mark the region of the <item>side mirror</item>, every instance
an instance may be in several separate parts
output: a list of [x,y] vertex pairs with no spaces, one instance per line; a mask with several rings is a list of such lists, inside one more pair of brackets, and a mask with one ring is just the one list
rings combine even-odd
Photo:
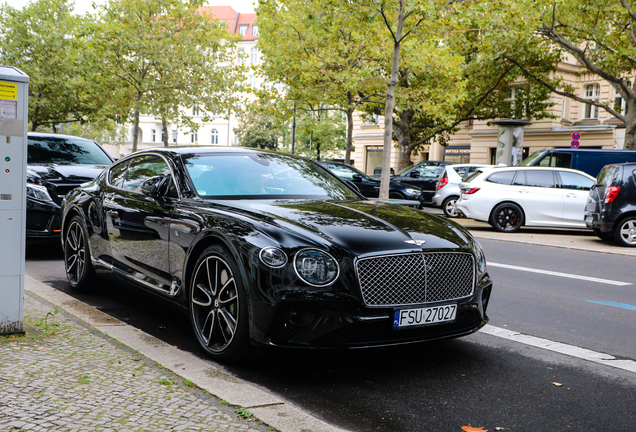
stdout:
[[153,198],[158,199],[161,195],[161,189],[166,183],[168,177],[161,175],[149,178],[142,183],[140,188],[142,193],[147,196]]
[[419,178],[420,176],[420,175],[419,171],[415,170],[413,170],[409,172],[409,176],[412,178]]
[[362,176],[359,174],[353,174],[352,177],[352,181],[355,182],[361,182],[362,180]]

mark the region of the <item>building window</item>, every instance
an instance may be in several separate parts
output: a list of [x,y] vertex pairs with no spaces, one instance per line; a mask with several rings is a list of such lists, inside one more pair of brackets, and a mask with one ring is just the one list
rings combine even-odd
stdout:
[[163,129],[162,128],[161,135],[161,142],[164,142],[165,140],[165,133]]
[[176,143],[177,141],[178,132],[177,129],[173,129],[172,134],[173,143]]
[[239,48],[238,50],[237,59],[238,65],[243,64],[244,60],[245,52],[244,48]]
[[250,75],[249,78],[249,85],[252,87],[256,87],[256,77],[254,75]]
[[[595,102],[599,101],[600,88],[600,84],[590,84],[585,86],[585,98],[591,100]],[[599,110],[598,106],[587,103],[586,102],[585,107],[584,118],[589,119],[597,119]]]
[[216,129],[212,129],[211,132],[211,144],[218,144],[219,136],[218,130]]
[[252,34],[253,36],[257,36],[258,34],[258,27],[257,25],[253,25],[252,28]]
[[[626,102],[618,92],[619,91],[615,90],[614,105],[614,109],[619,112],[623,115],[627,115],[628,108]],[[631,88],[631,83],[632,82],[628,81],[626,83],[629,88]]]
[[198,116],[199,114],[199,107],[196,105],[194,105],[192,109],[192,115],[194,116]]
[[152,142],[156,142],[156,131],[155,129],[151,129],[152,141]]
[[259,52],[257,48],[256,47],[252,47],[254,48],[251,48],[250,58],[250,62],[253,64],[255,64],[258,62]]
[[191,132],[191,143],[197,143],[198,141],[198,137],[196,132]]
[[526,91],[523,86],[517,86],[508,88],[508,96],[506,99],[507,101],[511,101],[511,106],[512,112],[511,114],[512,118],[526,118],[529,110],[528,101],[524,101],[524,96]]
[[240,143],[239,138],[240,137],[236,136],[234,138],[234,145],[238,146]]
[[242,34],[240,35],[244,36],[248,33],[247,32],[249,25],[239,25],[239,34]]

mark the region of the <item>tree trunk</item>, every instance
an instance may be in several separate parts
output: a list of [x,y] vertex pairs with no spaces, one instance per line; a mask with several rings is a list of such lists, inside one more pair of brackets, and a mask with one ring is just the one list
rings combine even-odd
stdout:
[[317,158],[316,160],[319,161],[321,160],[320,146],[321,146],[319,139],[316,144]]
[[140,112],[139,111],[139,101],[140,101],[142,97],[142,93],[138,91],[137,100],[137,106],[134,112],[133,136],[133,143],[132,152],[136,152],[137,150],[138,139],[139,121]]
[[164,147],[168,147],[169,145],[169,139],[168,135],[167,122],[165,118],[166,117],[162,117],[162,125],[163,139]]
[[398,172],[411,165],[412,165],[411,159],[412,147],[411,142],[412,122],[415,112],[413,109],[409,109],[400,113],[399,118],[400,116],[399,122],[394,123],[393,127],[393,131],[398,141],[398,148],[399,152],[398,163]]
[[634,100],[628,101],[628,107],[627,112],[625,115],[625,124],[626,128],[623,148],[627,150],[636,150],[636,99]]
[[387,84],[386,102],[384,114],[385,118],[384,123],[384,140],[382,164],[381,182],[379,194],[379,200],[389,200],[390,167],[393,124],[392,126],[393,111],[395,104],[395,88],[398,81],[400,45],[405,18],[404,7],[404,0],[400,0],[397,22],[397,27],[395,32],[391,76]]
[[348,100],[349,104],[346,111],[347,119],[347,132],[346,139],[345,162],[346,165],[350,165],[350,161],[353,144],[353,114],[354,110],[352,107],[353,97],[351,93],[352,92],[348,92]]

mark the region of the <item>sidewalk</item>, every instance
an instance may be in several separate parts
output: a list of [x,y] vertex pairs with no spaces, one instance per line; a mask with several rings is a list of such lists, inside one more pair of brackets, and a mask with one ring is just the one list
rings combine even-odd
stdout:
[[184,352],[82,303],[63,293],[27,276],[25,283],[25,336],[0,336],[0,431],[208,431],[282,431],[286,432],[315,431],[333,432],[338,430],[269,393],[227,374],[213,363]]

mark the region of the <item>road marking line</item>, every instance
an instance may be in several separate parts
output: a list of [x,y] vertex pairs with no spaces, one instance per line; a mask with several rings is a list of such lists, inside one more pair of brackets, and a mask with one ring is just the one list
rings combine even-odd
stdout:
[[632,310],[636,311],[636,306],[628,304],[621,303],[610,301],[601,301],[585,300],[588,302],[604,305],[610,306]]
[[488,266],[497,267],[516,270],[536,273],[549,275],[553,276],[570,278],[575,279],[588,281],[607,284],[613,285],[622,286],[632,285],[632,283],[616,281],[598,278],[565,273],[557,272],[546,270],[536,269],[511,265],[489,262],[487,264]]
[[527,335],[490,325],[486,325],[480,331],[490,335],[506,339],[555,352],[585,360],[617,368],[636,373],[636,362],[631,360],[619,360],[608,354],[601,353],[575,346]]

